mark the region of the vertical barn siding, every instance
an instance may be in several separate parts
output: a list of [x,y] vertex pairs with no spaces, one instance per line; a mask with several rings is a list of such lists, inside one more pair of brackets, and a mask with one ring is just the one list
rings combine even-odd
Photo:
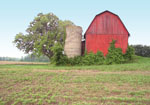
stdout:
[[127,41],[128,43],[128,36],[124,35],[94,35],[88,34],[86,37],[86,48],[88,52],[92,52],[97,53],[95,52],[99,51],[103,52],[104,56],[108,53],[108,49],[112,40],[112,39],[117,40],[116,44],[114,45],[118,48],[122,48],[123,53],[127,52],[126,51],[126,49],[128,45]]
[[123,34],[128,34],[128,33],[125,28],[122,24],[122,23],[119,18],[119,17],[116,16],[110,13],[105,13],[99,16],[96,16],[94,19],[94,20],[87,31],[86,34],[100,34],[98,35],[103,34],[114,34],[118,35]]
[[118,16],[110,12],[105,12],[101,14],[96,16],[94,19],[86,32],[86,48],[88,52],[92,52],[91,51],[95,53],[99,50],[100,51],[105,55],[108,53],[108,49],[112,40],[113,39],[117,41],[115,45],[118,48],[122,48],[123,53],[125,53],[128,45],[128,36],[129,34],[125,27]]

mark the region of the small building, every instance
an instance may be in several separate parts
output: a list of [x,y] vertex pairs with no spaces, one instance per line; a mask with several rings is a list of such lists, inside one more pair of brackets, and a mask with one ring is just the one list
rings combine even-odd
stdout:
[[116,42],[115,46],[118,48],[122,48],[123,53],[125,53],[128,46],[128,38],[130,35],[128,31],[123,23],[119,17],[119,16],[109,11],[105,11],[101,13],[95,16],[95,17],[88,28],[84,35],[85,41],[82,42],[82,51],[83,54],[85,49],[85,47],[87,51],[88,52],[98,53],[97,52],[97,51],[101,51],[104,55],[105,57],[108,52],[108,49],[112,40],[116,40]]

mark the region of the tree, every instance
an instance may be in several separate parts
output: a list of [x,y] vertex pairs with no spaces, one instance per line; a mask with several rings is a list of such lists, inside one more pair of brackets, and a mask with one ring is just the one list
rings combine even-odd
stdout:
[[71,25],[75,25],[70,21],[65,21],[59,20],[59,18],[55,15],[52,13],[45,14],[41,13],[39,13],[30,24],[26,31],[28,33],[26,34],[20,33],[15,36],[15,40],[12,42],[15,43],[17,48],[25,52],[26,53],[30,53],[39,56],[44,55],[48,57],[50,59],[53,55],[53,54],[52,50],[51,50],[54,45],[54,43],[60,43],[63,47],[66,34],[65,36],[65,30],[66,26]]
[[135,54],[139,56],[148,57],[150,57],[150,46],[142,45],[132,45],[132,46],[135,50]]

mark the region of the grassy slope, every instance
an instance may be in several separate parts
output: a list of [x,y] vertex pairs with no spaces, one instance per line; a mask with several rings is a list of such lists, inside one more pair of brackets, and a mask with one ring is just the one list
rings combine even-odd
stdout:
[[24,64],[20,65],[22,64],[13,65],[15,64],[9,65],[0,65],[0,68],[7,68],[7,69],[11,68],[20,69],[18,70],[23,69],[41,69],[56,70],[93,70],[108,71],[130,71],[141,70],[145,71],[146,70],[150,70],[150,58],[138,57],[137,57],[135,61],[133,62],[135,63],[121,64],[111,65],[107,65],[91,66],[55,66],[47,64],[43,65],[38,64],[34,64],[28,65],[30,64],[26,65],[28,64],[22,65]]
[[90,66],[80,66],[68,67],[44,65],[14,65],[0,65],[0,105],[8,105],[15,104],[19,105],[24,104],[24,105],[28,104],[37,105],[37,104],[42,105],[50,105],[48,104],[63,105],[94,105],[100,104],[113,105],[120,104],[124,105],[129,104],[143,105],[144,104],[149,105],[150,101],[150,59],[146,58],[138,57],[139,60],[134,63],[125,64],[117,65],[112,65]]

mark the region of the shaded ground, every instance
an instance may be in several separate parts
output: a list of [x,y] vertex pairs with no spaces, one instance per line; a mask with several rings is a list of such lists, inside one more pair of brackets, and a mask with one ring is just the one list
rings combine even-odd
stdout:
[[31,69],[27,69],[22,66],[19,68],[7,68],[1,67],[0,70],[0,105],[38,105],[103,105],[114,105],[119,104],[124,105],[128,104],[141,105],[145,104],[146,105],[150,104],[150,70],[139,71],[141,70],[133,71],[112,71],[88,70],[59,70],[37,69],[33,67]]

